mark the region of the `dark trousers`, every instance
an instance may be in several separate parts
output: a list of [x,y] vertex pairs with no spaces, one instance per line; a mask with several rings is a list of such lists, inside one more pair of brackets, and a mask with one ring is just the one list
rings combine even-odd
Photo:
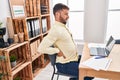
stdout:
[[[77,79],[76,80],[78,79],[79,71],[79,65],[81,56],[80,56],[78,61],[75,61],[63,64],[60,63],[56,63],[56,68],[57,66],[58,72],[59,72],[70,75],[75,76]],[[92,80],[94,78],[89,77],[85,77],[84,80]]]
[[78,77],[78,70],[79,72],[78,68],[79,64],[78,62],[71,62],[63,64],[59,63],[56,63],[56,68],[57,66],[58,72],[59,72],[70,75],[77,77]]

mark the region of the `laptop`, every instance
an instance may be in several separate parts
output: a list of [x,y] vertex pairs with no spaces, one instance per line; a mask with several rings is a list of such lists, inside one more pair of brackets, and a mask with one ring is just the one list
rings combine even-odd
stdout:
[[104,46],[106,47],[90,47],[90,55],[93,56],[102,56],[107,57],[110,53],[115,43],[115,41],[113,37],[111,35],[106,45]]

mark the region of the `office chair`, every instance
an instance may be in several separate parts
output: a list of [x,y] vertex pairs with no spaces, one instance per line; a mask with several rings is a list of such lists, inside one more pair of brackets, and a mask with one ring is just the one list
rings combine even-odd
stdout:
[[52,55],[48,55],[50,59],[51,63],[51,64],[53,67],[53,73],[51,79],[52,80],[54,79],[54,75],[57,75],[57,80],[59,79],[59,75],[71,77],[69,78],[75,78],[77,76],[74,76],[62,73],[57,71],[56,64],[56,55],[58,54],[54,54]]

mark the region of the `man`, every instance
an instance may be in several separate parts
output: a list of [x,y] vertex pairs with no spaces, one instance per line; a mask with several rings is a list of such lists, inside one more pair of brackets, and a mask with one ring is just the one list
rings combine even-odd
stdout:
[[[43,53],[49,54],[53,54],[57,53],[56,66],[59,72],[71,75],[76,76],[76,78],[69,79],[72,80],[78,80],[78,72],[79,74],[78,65],[79,67],[78,55],[76,47],[72,37],[71,34],[66,26],[66,23],[69,17],[68,15],[69,11],[69,9],[66,5],[59,3],[55,5],[53,9],[53,13],[55,18],[55,22],[51,28],[47,36],[45,37],[44,38],[40,44],[38,48],[38,52]],[[50,47],[53,45],[54,45],[54,47]],[[90,80],[89,78],[86,80]]]

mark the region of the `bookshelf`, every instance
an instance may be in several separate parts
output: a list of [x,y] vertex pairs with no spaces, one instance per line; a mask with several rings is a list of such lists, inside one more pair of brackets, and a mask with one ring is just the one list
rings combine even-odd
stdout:
[[[0,56],[4,56],[7,58],[4,60],[0,61],[0,64],[3,64],[3,61],[6,61],[4,65],[2,66],[3,70],[4,71],[0,70],[0,73],[4,73],[6,75],[2,77],[3,79],[4,80],[13,80],[18,77],[22,78],[20,79],[23,80],[33,80],[33,79],[49,62],[49,60],[48,55],[41,55],[38,53],[37,52],[37,48],[40,43],[44,37],[45,36],[46,36],[49,31],[50,27],[50,13],[49,0],[9,0],[9,2],[11,13],[12,18],[8,17],[7,19],[8,25],[8,33],[10,33],[9,36],[11,38],[13,38],[20,33],[23,33],[24,35],[24,37],[23,42],[20,42],[18,38],[18,42],[15,43],[5,49],[0,49]],[[15,67],[11,67],[10,62],[10,56],[14,53],[12,52],[16,52],[15,55],[17,58],[17,64]]]

